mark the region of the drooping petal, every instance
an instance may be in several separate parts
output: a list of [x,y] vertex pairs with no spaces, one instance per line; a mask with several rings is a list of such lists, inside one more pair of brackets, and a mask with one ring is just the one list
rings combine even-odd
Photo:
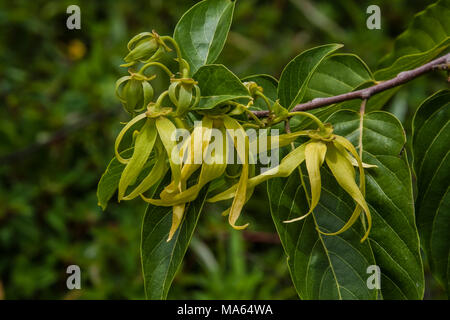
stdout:
[[[358,167],[359,166],[358,161],[349,153],[344,151],[346,150],[341,144],[337,143],[335,143],[335,146],[344,154],[345,154],[348,159],[354,167]],[[362,162],[361,161],[363,169],[364,168],[376,168],[377,166],[378,165],[373,165]]]
[[[247,185],[249,190],[250,189],[254,188],[259,184],[272,178],[279,177],[286,177],[290,175],[305,159],[305,148],[306,144],[302,144],[287,155],[283,158],[279,165],[273,168],[268,170],[261,174],[256,176],[249,179]],[[237,188],[237,183],[228,189],[212,197],[207,200],[209,202],[214,202],[226,200],[232,198],[236,192]]]
[[173,206],[172,223],[167,241],[168,242],[172,239],[181,222],[182,221],[185,209],[185,204],[181,204],[179,205]]
[[320,141],[314,141],[307,144],[305,148],[305,160],[310,182],[311,190],[311,206],[309,212],[312,212],[319,202],[321,190],[321,183],[320,168],[324,161],[327,150],[326,144]]
[[264,144],[264,141],[260,141],[261,138],[255,139],[250,142],[250,150],[258,150],[258,154],[264,153],[275,148],[280,148],[289,145],[293,142],[299,137],[304,136],[308,136],[309,130],[300,131],[278,135],[265,136],[261,139],[265,139],[267,140]]
[[[360,189],[363,196],[365,198],[365,179],[364,166],[360,157],[358,153],[352,143],[343,137],[335,135],[334,146],[341,146],[351,153],[356,160],[358,164],[360,177]],[[372,220],[370,212],[371,211],[367,209],[368,210],[364,210],[366,216],[367,224],[366,234],[362,240],[363,241],[366,239],[371,229],[372,224]],[[365,204],[365,199],[363,197]],[[367,207],[367,203],[366,206]]]
[[[226,162],[223,160],[226,159],[223,154],[225,145],[225,141],[223,141],[222,148],[216,149],[212,152],[205,152],[208,150],[203,150],[203,154],[207,154],[212,159],[205,159],[208,161],[203,161],[203,164],[197,164],[198,167],[202,166],[199,178],[196,184],[187,189],[184,188],[185,182],[180,192],[170,193],[166,189],[160,194],[161,199],[149,199],[142,195],[141,196],[145,201],[154,205],[163,206],[172,206],[193,201],[204,186],[209,182],[221,176],[224,172],[226,168]],[[208,145],[211,134],[210,130],[204,129],[204,139],[208,139],[207,143],[203,143],[199,137],[195,137],[199,141],[193,143],[198,143],[198,147],[208,148]],[[182,170],[182,179],[184,178]],[[190,165],[188,163],[184,166]],[[192,166],[188,167],[192,169]]]
[[[328,235],[337,235],[349,229],[360,215],[360,208],[363,209],[367,216],[370,216],[370,211],[364,198],[363,194],[355,182],[355,176],[354,169],[352,165],[345,155],[340,152],[334,145],[334,144],[329,143],[325,159],[327,164],[339,185],[350,195],[357,204],[357,206],[351,217],[343,227],[339,231],[331,233],[321,233]],[[361,240],[362,242],[367,238],[369,229]]]
[[310,182],[311,192],[311,202],[309,211],[305,214],[299,217],[288,220],[282,222],[286,223],[290,223],[302,220],[311,214],[317,205],[319,201],[321,192],[321,180],[320,169],[324,161],[326,152],[327,150],[327,146],[324,142],[315,140],[306,144],[305,151],[305,160],[309,178]]
[[156,127],[158,131],[159,136],[166,151],[168,156],[169,162],[171,169],[172,176],[172,180],[177,187],[179,183],[181,175],[181,163],[176,163],[172,157],[172,152],[174,148],[178,148],[175,139],[174,139],[177,128],[168,118],[164,117],[160,117],[156,119]]
[[136,138],[133,154],[122,173],[121,177],[119,181],[118,190],[118,200],[120,201],[123,197],[128,186],[134,183],[136,179],[140,173],[147,160],[149,156],[152,151],[157,135],[157,131],[155,125],[154,120],[148,119],[141,130]]
[[119,148],[121,141],[123,138],[126,132],[135,124],[146,117],[146,113],[143,113],[139,115],[130,120],[120,132],[117,137],[115,143],[115,155],[118,161],[123,164],[127,164],[130,160],[131,159],[125,159],[119,155]]
[[[148,190],[164,177],[168,169],[166,162],[166,158],[165,154],[160,151],[157,157],[154,165],[149,173],[133,191],[128,195],[123,197],[122,200],[131,200]],[[159,146],[158,149],[163,147]],[[161,142],[158,143],[161,144]]]
[[190,136],[185,140],[179,152],[180,158],[177,162],[181,164],[184,163],[181,168],[180,176],[180,180],[178,184],[173,181],[167,186],[160,195],[161,199],[165,199],[172,196],[172,194],[186,189],[186,183],[192,174],[201,167],[201,162],[198,162],[198,159],[201,159],[204,152],[209,143],[212,125],[212,121],[209,117],[204,117],[201,122],[197,122]]
[[223,122],[227,130],[233,130],[232,138],[237,137],[234,145],[238,155],[242,163],[242,169],[241,174],[230,210],[228,217],[228,220],[231,226],[235,229],[241,230],[247,227],[249,223],[237,227],[236,222],[239,217],[246,200],[248,176],[249,172],[249,162],[248,158],[249,146],[249,139],[245,131],[239,123],[239,122],[228,116],[224,116]]
[[[190,137],[189,143],[186,145],[186,149],[183,149],[183,152],[186,151],[187,155],[186,163],[182,166],[181,177],[182,182],[186,182],[191,175],[200,167],[203,160],[203,155],[206,149],[210,142],[211,136],[212,131],[211,130],[213,124],[213,120],[207,117],[203,117],[202,121],[200,126],[195,127]],[[184,158],[184,152],[183,155]]]
[[203,187],[209,182],[215,179],[220,177],[224,173],[226,166],[226,162],[219,162],[218,159],[222,158],[219,154],[215,155],[216,159],[214,159],[209,163],[205,163],[203,164],[197,184],[181,192],[168,195],[167,193],[163,198],[159,199],[153,199],[147,198],[141,194],[143,200],[154,205],[163,206],[172,206],[177,205],[195,200]]

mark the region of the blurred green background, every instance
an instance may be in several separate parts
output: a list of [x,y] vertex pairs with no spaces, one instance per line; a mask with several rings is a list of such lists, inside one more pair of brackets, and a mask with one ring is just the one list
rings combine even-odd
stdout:
[[[154,29],[160,34],[171,34],[178,19],[195,1],[152,0],[118,1],[57,1],[1,0],[0,8],[0,299],[144,299],[139,250],[141,220],[146,206],[139,200],[118,204],[112,201],[104,213],[97,205],[96,184],[112,156],[114,139],[121,127],[118,123],[128,119],[114,95],[115,80],[127,72],[118,66],[127,52],[126,44],[134,34]],[[342,52],[356,53],[375,71],[378,60],[392,49],[393,39],[404,30],[414,15],[429,5],[427,1],[384,1],[240,0],[237,4],[233,25],[225,48],[219,60],[240,76],[266,72],[279,78],[283,66],[304,49],[332,42],[346,44]],[[194,239],[169,295],[173,299],[297,299],[268,209],[265,191],[262,186],[246,207],[244,216],[252,225],[244,232],[234,232],[220,215],[221,208],[208,206],[200,220]],[[411,115],[421,101],[442,85],[443,80],[431,75],[413,81],[391,100],[385,108],[400,117],[409,133]],[[72,264],[80,265],[82,273],[82,289],[70,291],[66,288],[66,267]],[[382,30],[366,29],[366,9],[371,3],[381,6]],[[66,25],[66,9],[71,3],[81,7],[81,30],[67,30]],[[426,298],[440,298],[443,294],[428,275]]]

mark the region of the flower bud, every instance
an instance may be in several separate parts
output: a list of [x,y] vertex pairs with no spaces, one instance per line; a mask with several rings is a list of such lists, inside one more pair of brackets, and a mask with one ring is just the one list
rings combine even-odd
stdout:
[[245,87],[246,87],[249,92],[250,96],[255,97],[258,92],[261,93],[263,93],[263,88],[256,83],[252,81],[248,81],[250,82],[245,82],[243,83]]
[[128,54],[124,59],[127,63],[139,61],[144,61],[150,59],[156,52],[159,48],[159,44],[156,40],[156,39],[151,37],[149,38],[145,38],[136,43],[134,47]]
[[150,32],[144,32],[137,35],[132,38],[129,42],[127,46],[130,51],[124,59],[128,63],[122,66],[130,66],[138,62],[148,62],[157,58],[159,54],[165,51],[171,51],[171,49],[169,48],[155,31]]
[[[177,113],[181,114],[185,113],[188,109],[193,107],[197,105],[200,98],[200,90],[198,86],[197,87],[197,82],[192,79],[188,78],[183,78],[179,79],[171,79],[172,83],[169,88],[169,97],[172,102],[177,108]],[[195,88],[195,96],[193,91]]]
[[131,114],[144,110],[148,104],[153,98],[154,94],[154,90],[152,86],[149,82],[150,78],[145,78],[141,76],[133,74],[132,76],[123,77],[116,82],[116,94],[121,102],[125,110],[126,111]]

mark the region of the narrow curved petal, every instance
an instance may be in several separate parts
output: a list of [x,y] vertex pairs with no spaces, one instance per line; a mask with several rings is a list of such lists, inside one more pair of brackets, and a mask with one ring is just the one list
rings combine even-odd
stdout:
[[146,117],[146,113],[143,113],[139,115],[130,120],[120,132],[117,137],[115,143],[114,152],[115,150],[115,155],[118,161],[123,164],[127,164],[130,160],[131,159],[125,159],[121,157],[118,150],[122,139],[127,131],[135,124]]
[[120,201],[123,197],[125,193],[128,186],[134,184],[136,179],[140,173],[142,169],[149,157],[151,153],[157,137],[157,132],[154,120],[148,119],[139,133],[136,138],[133,154],[131,158],[125,167],[120,178],[118,188],[118,200]]
[[185,208],[185,204],[180,204],[182,205],[177,205],[173,207],[172,223],[167,241],[168,243],[173,237],[173,236],[181,223],[184,214]]
[[229,130],[234,130],[234,134],[236,135],[237,139],[235,143],[235,147],[238,155],[242,163],[242,169],[240,178],[237,187],[234,199],[233,200],[228,217],[228,221],[233,228],[238,230],[246,228],[248,225],[248,223],[241,226],[237,226],[236,222],[240,215],[242,209],[246,201],[247,187],[249,168],[248,158],[249,142],[248,136],[247,136],[245,131],[239,123],[234,119],[228,116],[225,116],[223,121],[226,129]]
[[319,201],[321,192],[321,182],[320,169],[324,161],[327,150],[327,145],[320,141],[312,141],[306,145],[305,150],[305,160],[310,182],[311,192],[311,204],[310,209],[308,213],[312,212],[317,205]]
[[[306,144],[303,144],[298,147],[292,151],[286,156],[282,160],[279,165],[257,176],[253,177],[248,180],[248,189],[252,189],[259,184],[272,178],[279,177],[286,177],[290,175],[305,159],[305,148]],[[228,189],[212,197],[207,200],[209,202],[214,202],[226,200],[232,198],[236,192],[237,188],[237,183]]]
[[160,152],[156,159],[156,161],[148,175],[144,178],[138,186],[128,195],[123,197],[122,200],[131,200],[148,190],[162,179],[166,173],[168,169],[166,162],[166,158],[164,154]]
[[156,127],[158,131],[159,136],[168,156],[169,162],[171,169],[173,183],[177,186],[179,184],[181,175],[181,165],[174,162],[172,158],[172,152],[174,148],[178,148],[175,139],[174,139],[177,128],[168,118],[164,117],[160,117],[156,119]]
[[222,176],[226,168],[225,158],[223,154],[224,153],[225,141],[223,142],[222,148],[216,149],[212,152],[207,153],[212,157],[201,165],[201,170],[199,178],[196,184],[187,189],[182,189],[182,192],[172,193],[161,193],[161,199],[153,199],[147,198],[141,194],[142,199],[154,205],[163,206],[173,206],[193,201],[204,186],[211,181]]
[[[335,143],[335,146],[344,154],[345,154],[348,159],[354,167],[358,167],[359,166],[358,161],[349,153],[344,151],[347,150],[341,144],[337,143]],[[378,166],[376,165],[369,164],[362,162],[361,161],[363,169],[364,168],[375,168]]]
[[[334,146],[334,144],[330,144],[327,151],[325,159],[327,164],[339,185],[350,195],[357,204],[357,206],[351,217],[343,227],[339,231],[332,233],[323,233],[327,235],[336,235],[341,233],[350,228],[359,216],[361,207],[365,211],[366,215],[370,217],[370,211],[364,198],[362,191],[356,184],[354,176],[355,176],[354,169],[352,165],[345,155],[340,152],[339,149]],[[367,219],[370,221],[368,230],[361,241],[364,241],[367,237],[370,230],[371,220]]]
[[[364,166],[360,157],[358,153],[352,143],[343,137],[336,134],[334,144],[336,145],[340,145],[350,152],[356,160],[358,164],[360,177],[360,189],[363,196],[365,196],[365,179]],[[364,202],[366,205],[367,210],[362,206],[364,210],[366,216],[367,224],[367,228],[366,233],[362,241],[363,241],[367,238],[372,226],[372,220],[371,215],[364,198],[363,198]]]

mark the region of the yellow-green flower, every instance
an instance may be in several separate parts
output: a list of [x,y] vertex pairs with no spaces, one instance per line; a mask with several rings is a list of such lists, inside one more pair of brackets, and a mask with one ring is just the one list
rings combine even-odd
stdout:
[[[177,182],[180,180],[181,168],[179,164],[174,163],[171,159],[171,153],[176,144],[171,138],[177,128],[168,117],[172,112],[172,108],[161,108],[160,104],[168,92],[164,92],[158,99],[157,103],[150,103],[146,112],[135,117],[125,125],[117,137],[115,144],[115,154],[118,161],[126,165],[120,177],[118,188],[118,201],[125,200],[131,200],[145,192],[163,178],[168,169],[167,162],[169,162],[173,181]],[[140,130],[135,131],[133,135],[134,145],[132,156],[128,159],[124,159],[119,152],[120,145],[123,138],[127,132],[143,120],[144,123]],[[142,171],[145,165],[153,155],[154,162],[153,167],[145,178],[136,186],[132,192],[126,195],[127,188],[135,183]]]
[[[173,180],[160,194],[160,199],[151,199],[141,195],[145,201],[154,205],[163,206],[173,206],[174,210],[173,221],[168,240],[170,240],[180,224],[185,204],[194,200],[202,188],[208,183],[220,177],[224,174],[227,164],[228,155],[235,150],[240,160],[241,169],[240,176],[236,191],[232,194],[234,199],[230,208],[226,211],[231,226],[236,229],[242,229],[248,226],[248,224],[240,226],[236,224],[243,206],[248,199],[247,189],[249,173],[249,140],[244,130],[238,121],[224,114],[221,118],[213,119],[208,116],[203,117],[201,123],[193,129],[192,133],[180,150],[180,159],[187,158],[181,169],[181,175],[179,183]],[[226,138],[222,140],[222,146],[212,146],[211,141],[211,128],[220,129],[223,137],[227,137],[227,131],[232,132],[233,145],[233,149],[230,149]],[[187,180],[191,177],[194,172],[201,168],[200,174],[196,184],[186,189]],[[202,163],[197,163],[194,159],[202,159]]]
[[[331,125],[327,124],[322,126],[317,130],[308,130],[280,136],[283,145],[294,138],[300,136],[310,136],[310,140],[296,148],[283,158],[279,165],[257,176],[253,177],[248,180],[247,188],[252,190],[257,185],[271,178],[288,176],[305,161],[309,177],[311,192],[311,202],[309,211],[303,216],[284,222],[288,223],[303,219],[313,212],[319,201],[321,190],[321,182],[320,169],[324,162],[325,162],[340,186],[352,197],[356,204],[355,210],[350,218],[340,230],[332,233],[320,232],[327,235],[336,235],[345,231],[353,225],[360,215],[361,211],[364,211],[367,224],[366,232],[361,241],[366,239],[370,231],[372,223],[370,211],[364,197],[365,191],[365,177],[363,167],[372,167],[369,165],[363,164],[354,146],[346,138],[334,134]],[[240,186],[235,185],[207,201],[214,202],[232,198]],[[355,183],[355,172],[354,165],[359,167],[360,186]]]

